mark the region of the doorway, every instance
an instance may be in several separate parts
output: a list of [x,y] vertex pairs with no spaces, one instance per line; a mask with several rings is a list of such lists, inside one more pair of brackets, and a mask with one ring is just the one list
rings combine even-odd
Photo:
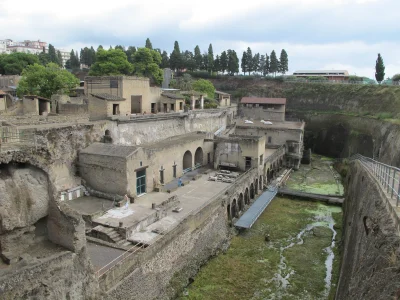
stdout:
[[175,111],[175,104],[171,104],[171,111]]
[[136,171],[137,183],[136,181],[137,189],[137,195],[140,195],[146,193],[146,170]]
[[164,103],[163,105],[164,109],[164,113],[167,113],[167,104]]
[[113,104],[113,115],[119,115],[119,104]]
[[176,172],[176,165],[173,165],[173,178],[176,178],[177,177]]
[[151,113],[155,113],[156,111],[156,103],[151,103]]
[[141,113],[142,111],[142,96],[140,95],[132,95],[131,98],[131,113]]

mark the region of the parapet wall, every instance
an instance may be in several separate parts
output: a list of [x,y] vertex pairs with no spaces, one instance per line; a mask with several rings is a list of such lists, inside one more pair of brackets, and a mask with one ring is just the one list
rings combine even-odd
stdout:
[[399,274],[400,264],[400,254],[399,247],[400,243],[398,218],[378,183],[357,160],[350,164],[350,171],[346,179],[347,188],[346,197],[343,208],[344,212],[343,225],[343,252],[339,283],[336,295],[336,300],[357,299],[398,299],[400,292],[400,278]]

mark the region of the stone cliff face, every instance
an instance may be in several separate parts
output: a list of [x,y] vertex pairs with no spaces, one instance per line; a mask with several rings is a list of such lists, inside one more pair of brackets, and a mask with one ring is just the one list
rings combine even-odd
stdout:
[[311,148],[313,152],[332,157],[338,157],[345,158],[357,153],[373,158],[387,164],[400,167],[400,156],[398,152],[400,148],[400,125],[398,125],[383,121],[369,118],[333,114],[301,113],[297,112],[290,115],[302,119],[306,122],[305,133],[305,148]]
[[375,179],[365,170],[359,162],[351,162],[350,171],[346,178],[347,190],[344,204],[343,233],[343,254],[339,281],[336,296],[337,300],[356,299],[398,299],[400,292],[400,248],[399,225],[398,220]]

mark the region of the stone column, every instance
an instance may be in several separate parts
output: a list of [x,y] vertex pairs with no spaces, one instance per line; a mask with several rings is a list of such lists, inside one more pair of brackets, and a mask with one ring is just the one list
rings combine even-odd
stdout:
[[191,102],[192,110],[195,110],[195,97],[193,94],[191,97]]
[[201,109],[204,109],[204,96],[203,95],[199,96],[202,98],[200,98],[201,104]]

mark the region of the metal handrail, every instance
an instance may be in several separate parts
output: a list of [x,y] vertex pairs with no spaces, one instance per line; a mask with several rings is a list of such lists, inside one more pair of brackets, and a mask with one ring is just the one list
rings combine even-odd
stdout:
[[370,170],[372,174],[376,177],[386,192],[390,194],[390,199],[393,199],[394,196],[396,200],[396,207],[400,206],[399,205],[400,197],[400,168],[395,167],[382,163],[370,158],[359,155],[361,154],[356,154],[349,158],[352,160],[359,160],[366,168]]

